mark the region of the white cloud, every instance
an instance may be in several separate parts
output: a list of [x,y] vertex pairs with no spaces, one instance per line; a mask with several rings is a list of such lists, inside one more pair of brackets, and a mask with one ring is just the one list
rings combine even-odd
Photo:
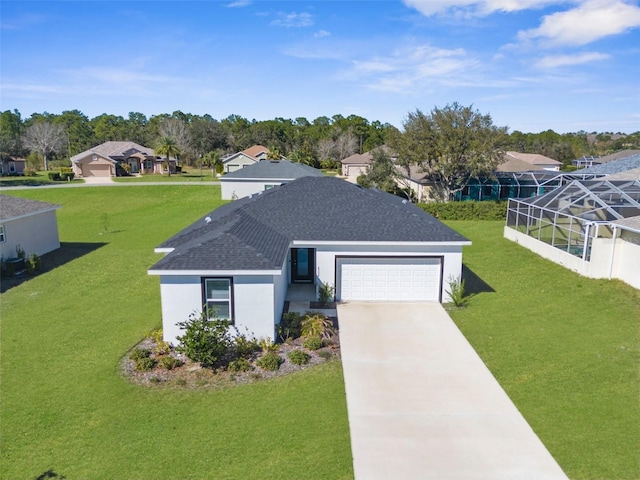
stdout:
[[537,68],[550,69],[565,66],[579,65],[582,64],[605,60],[610,58],[610,55],[596,52],[585,52],[580,54],[568,55],[552,55],[546,56],[534,63]]
[[403,0],[404,5],[417,10],[425,16],[429,16],[448,13],[478,16],[488,15],[497,11],[506,12],[511,12],[530,9],[537,9],[552,4],[564,3],[567,1],[559,0],[435,0]]
[[427,45],[421,45],[396,50],[388,56],[361,60],[353,60],[351,69],[342,75],[347,79],[361,82],[371,89],[396,92],[407,92],[418,90],[431,83],[464,85],[468,84],[467,73],[478,65],[477,60],[469,59],[465,49],[442,49]]
[[308,27],[313,25],[313,17],[308,13],[305,12],[301,13],[279,13],[277,19],[271,22],[271,25],[285,27]]
[[581,4],[577,7],[563,12],[554,13],[543,17],[542,24],[537,28],[519,32],[518,38],[523,41],[535,39],[541,39],[552,45],[572,45],[577,46],[587,44],[608,36],[620,34],[628,30],[640,27],[640,7],[618,0],[591,0]]
[[251,4],[251,0],[236,0],[226,5],[227,8],[240,8],[245,7]]
[[328,31],[322,29],[313,34],[315,38],[321,38],[326,37],[331,35],[332,34]]

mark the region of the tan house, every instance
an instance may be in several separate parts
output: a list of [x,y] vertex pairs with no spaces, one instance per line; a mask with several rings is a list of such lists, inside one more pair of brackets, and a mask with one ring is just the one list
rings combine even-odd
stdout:
[[146,147],[130,141],[109,141],[71,157],[71,161],[73,170],[77,177],[109,177],[127,174],[146,174],[155,173],[162,174],[167,173],[167,167],[170,173],[175,173],[177,160],[171,157],[167,163],[165,158],[155,155],[153,149]]
[[542,170],[547,171],[559,171],[562,166],[562,163],[554,159],[540,154],[524,153],[509,151],[504,153],[504,161],[498,166],[497,171],[502,172],[513,172],[536,171]]
[[385,145],[383,145],[362,154],[354,154],[342,160],[341,159],[342,169],[342,176],[347,177],[346,180],[357,184],[357,178],[361,175],[366,174],[373,159],[373,155],[378,149],[382,149],[385,153],[395,161],[395,155],[390,148]]
[[0,155],[0,176],[19,176],[24,175],[24,171],[26,166],[26,160],[21,158],[16,158],[6,155]]
[[254,145],[254,146],[223,158],[222,161],[225,173],[231,173],[263,160],[266,160],[270,151],[268,148],[261,145]]

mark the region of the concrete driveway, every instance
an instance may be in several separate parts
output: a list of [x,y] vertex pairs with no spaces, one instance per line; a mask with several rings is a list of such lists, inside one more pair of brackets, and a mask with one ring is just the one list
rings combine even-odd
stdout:
[[352,303],[338,306],[341,345],[355,476],[356,480],[393,479],[476,479],[507,480],[528,479],[535,480],[568,478],[560,468],[440,304],[406,304]]

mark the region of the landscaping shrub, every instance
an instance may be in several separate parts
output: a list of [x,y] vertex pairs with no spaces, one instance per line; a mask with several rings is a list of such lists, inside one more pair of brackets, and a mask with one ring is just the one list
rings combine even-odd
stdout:
[[235,351],[237,356],[241,358],[250,358],[254,354],[260,350],[261,348],[256,339],[252,337],[248,337],[243,334],[238,334],[235,338]]
[[59,176],[60,174],[60,180],[63,181],[68,181],[73,180],[75,175],[71,167],[62,167],[61,166]]
[[288,312],[283,315],[277,330],[279,338],[283,341],[292,340],[301,336],[301,324],[303,317],[296,312]]
[[507,205],[507,201],[462,201],[456,202],[436,203],[419,204],[418,206],[428,213],[441,220],[504,220],[506,217]]
[[265,370],[272,371],[276,371],[280,368],[278,367],[283,363],[283,359],[277,354],[273,352],[268,352],[258,359],[256,365]]
[[60,173],[58,172],[48,172],[48,178],[53,181],[59,181],[61,180]]
[[327,350],[323,350],[318,353],[319,356],[325,360],[329,360],[333,355],[332,352],[331,352]]
[[37,174],[37,170],[34,168],[30,167],[26,167],[24,170],[24,175],[30,177],[35,177]]
[[301,323],[302,331],[302,336],[306,338],[313,337],[328,338],[336,332],[333,326],[333,322],[328,318],[320,314],[308,314]]
[[157,362],[156,360],[150,357],[144,357],[139,359],[135,361],[134,369],[137,371],[147,371],[151,370],[156,366]]
[[32,274],[36,271],[37,271],[41,270],[42,266],[42,262],[41,257],[35,254],[30,254],[26,260],[26,267],[28,274]]
[[259,341],[259,345],[264,353],[277,353],[277,352],[279,348],[278,344],[274,343],[271,339],[267,338],[264,338]]
[[299,365],[304,365],[308,364],[310,359],[310,355],[300,350],[293,350],[287,354],[288,357],[292,364]]
[[137,361],[141,359],[146,358],[150,356],[150,350],[138,347],[137,347],[130,353],[129,358],[132,360]]
[[251,371],[253,368],[251,364],[248,359],[244,358],[238,358],[238,359],[231,361],[228,366],[228,370],[235,373]]
[[205,312],[198,314],[191,314],[187,321],[178,323],[179,328],[186,331],[183,336],[178,337],[180,345],[175,349],[184,354],[193,361],[198,362],[205,368],[211,368],[221,365],[228,356],[233,345],[233,340],[229,334],[230,322],[227,320],[214,318],[209,320]]
[[160,359],[159,363],[161,367],[167,370],[172,370],[183,365],[183,363],[180,359],[170,356],[165,356]]
[[450,277],[448,282],[449,284],[449,289],[445,291],[450,297],[453,304],[457,307],[463,307],[467,305],[470,298],[466,296],[465,287],[465,280],[458,278]]
[[304,339],[303,343],[303,347],[306,348],[310,350],[317,350],[323,347],[323,341],[321,337],[317,336],[311,336]]
[[323,282],[320,286],[318,296],[319,303],[323,305],[327,305],[329,303],[333,301],[334,295],[335,290],[333,285],[332,285],[327,282]]

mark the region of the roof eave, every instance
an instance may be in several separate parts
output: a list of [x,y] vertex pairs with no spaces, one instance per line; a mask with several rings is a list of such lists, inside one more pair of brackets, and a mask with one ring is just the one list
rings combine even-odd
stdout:
[[174,270],[150,269],[147,271],[148,275],[167,276],[210,276],[214,277],[231,276],[266,275],[282,275],[282,270],[242,270],[238,269],[230,270],[188,270],[190,269]]
[[59,209],[63,206],[57,205],[55,206],[40,210],[27,213],[20,215],[0,219],[0,222],[4,222],[13,221],[33,216],[39,214],[51,212]]

